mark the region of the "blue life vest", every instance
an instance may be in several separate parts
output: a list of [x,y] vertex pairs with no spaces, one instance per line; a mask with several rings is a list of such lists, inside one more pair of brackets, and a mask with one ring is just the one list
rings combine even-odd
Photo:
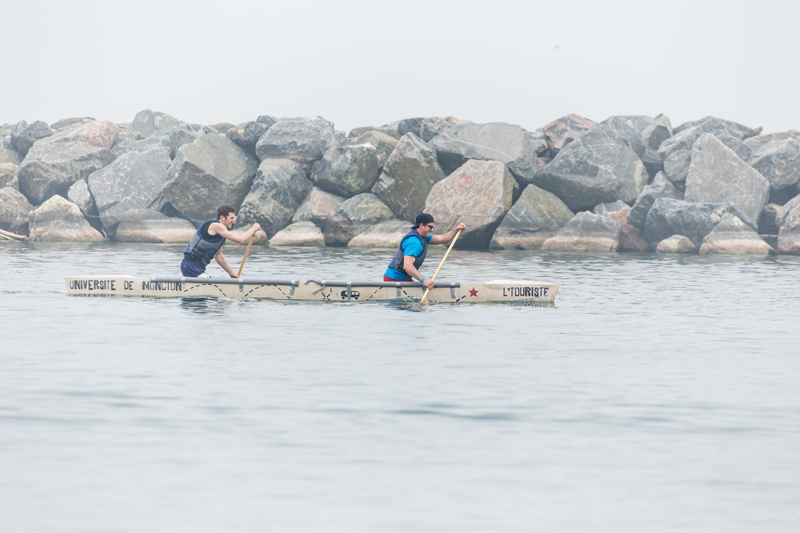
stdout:
[[204,269],[210,262],[221,248],[226,239],[220,235],[213,236],[206,238],[203,234],[204,228],[208,233],[208,227],[215,222],[220,222],[216,219],[211,219],[206,221],[199,227],[187,246],[184,252],[184,259]]
[[401,240],[401,242],[392,260],[389,264],[388,267],[398,271],[410,277],[410,275],[403,269],[404,259],[403,242],[409,238],[418,238],[422,246],[422,253],[414,259],[414,267],[418,270],[422,265],[426,256],[428,248],[428,244],[416,229],[414,229],[406,234]]

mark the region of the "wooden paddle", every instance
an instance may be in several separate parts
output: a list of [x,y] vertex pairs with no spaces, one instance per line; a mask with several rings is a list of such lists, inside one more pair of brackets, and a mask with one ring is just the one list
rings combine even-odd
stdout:
[[[434,282],[445,261],[447,258],[462,230],[459,229],[451,242],[451,243],[438,268],[433,276],[431,281]],[[426,290],[423,296],[420,301],[420,303],[424,303],[428,294],[428,292],[431,290],[426,288]]]
[[238,272],[237,277],[240,277],[247,257],[255,235],[251,235],[251,236],[242,261],[240,268]]

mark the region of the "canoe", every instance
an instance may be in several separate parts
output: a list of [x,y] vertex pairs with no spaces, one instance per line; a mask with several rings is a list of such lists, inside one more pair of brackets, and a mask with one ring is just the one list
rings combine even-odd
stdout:
[[[367,301],[417,301],[423,296],[424,288],[419,282],[373,282],[244,278],[206,278],[164,277],[141,278],[121,275],[79,276],[65,278],[69,295],[81,296],[184,297],[256,298],[274,300],[358,302]],[[527,302],[549,304],[554,302],[559,286],[554,284],[526,281],[495,280],[483,283],[473,283],[437,281],[428,296],[429,301],[441,303],[463,303],[484,302],[523,303]]]

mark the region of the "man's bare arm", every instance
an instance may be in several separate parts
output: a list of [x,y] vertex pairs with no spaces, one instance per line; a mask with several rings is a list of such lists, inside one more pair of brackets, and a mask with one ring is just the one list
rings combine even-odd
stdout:
[[445,244],[450,243],[456,234],[459,229],[463,231],[466,230],[466,226],[462,222],[456,226],[456,227],[449,231],[444,234],[440,235],[432,236],[431,240],[429,244]]
[[242,233],[237,234],[230,231],[220,222],[210,224],[208,232],[212,235],[219,235],[234,242],[241,244],[247,241],[254,233],[260,229],[260,224],[254,223],[249,229]]
[[[417,280],[421,280],[423,276],[414,266],[415,256],[405,255],[403,261],[403,268],[409,276]],[[429,279],[426,279],[422,282],[425,287],[430,289],[433,288],[433,281]]]
[[228,264],[223,254],[221,249],[217,251],[214,257],[217,263],[228,273],[231,278],[238,278],[237,274],[234,272]]

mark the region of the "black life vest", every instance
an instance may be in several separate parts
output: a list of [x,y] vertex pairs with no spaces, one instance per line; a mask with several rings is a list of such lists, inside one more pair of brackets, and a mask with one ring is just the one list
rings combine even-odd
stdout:
[[418,270],[422,265],[426,256],[428,248],[428,244],[416,229],[414,229],[406,234],[401,240],[401,242],[392,260],[389,264],[389,267],[402,273],[409,277],[411,276],[403,269],[404,261],[403,243],[409,238],[418,238],[422,246],[422,253],[414,259],[414,267]]
[[206,221],[199,227],[187,246],[184,252],[184,259],[204,269],[210,262],[221,248],[226,239],[220,235],[212,236],[208,238],[203,235],[203,230],[208,234],[208,229],[212,223],[220,221],[216,219],[211,219]]

